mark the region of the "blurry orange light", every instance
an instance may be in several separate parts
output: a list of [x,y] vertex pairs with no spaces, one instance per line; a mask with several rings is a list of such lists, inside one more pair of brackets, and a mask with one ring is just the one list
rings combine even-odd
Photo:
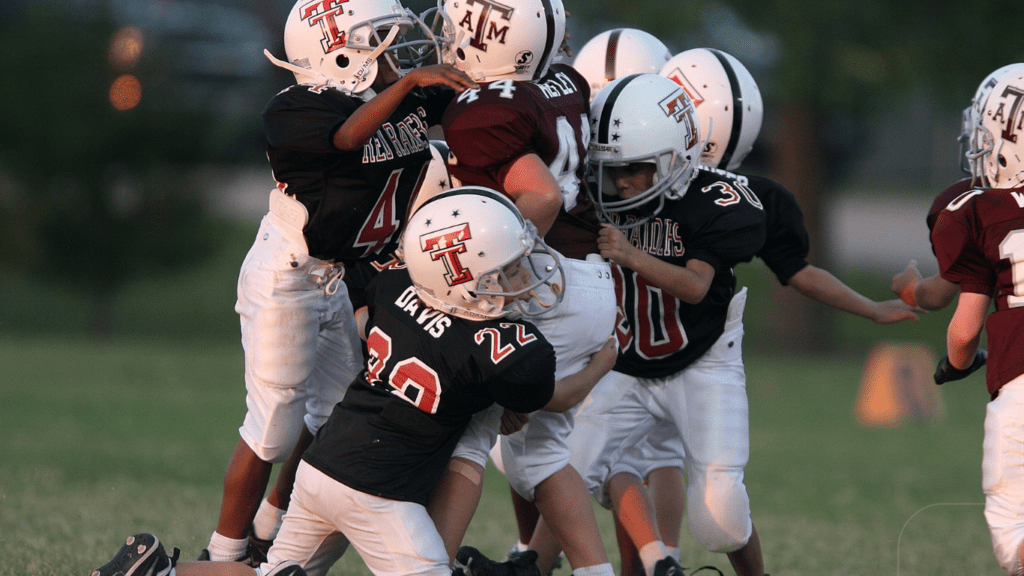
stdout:
[[115,79],[110,89],[109,98],[112,105],[116,110],[123,111],[129,110],[140,104],[142,88],[139,81],[134,75],[126,74]]
[[117,32],[112,40],[108,56],[108,60],[111,66],[120,69],[130,69],[136,64],[142,52],[143,40],[142,32],[134,28],[124,28]]

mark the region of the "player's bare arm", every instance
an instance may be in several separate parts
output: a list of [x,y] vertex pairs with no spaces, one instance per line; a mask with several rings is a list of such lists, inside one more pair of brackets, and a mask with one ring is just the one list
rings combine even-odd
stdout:
[[597,352],[592,355],[589,363],[578,372],[556,381],[554,394],[552,398],[541,410],[550,412],[564,412],[571,409],[583,401],[600,379],[612,369],[617,357],[617,348],[615,338],[611,337],[605,345]]
[[506,192],[510,195],[524,217],[536,226],[540,236],[544,237],[555,221],[564,203],[560,188],[549,168],[536,153],[528,153],[514,160],[506,172],[503,183]]
[[923,279],[916,265],[916,261],[912,260],[903,271],[894,276],[891,289],[903,301],[912,306],[917,306],[927,311],[939,310],[949,305],[959,292],[959,286],[936,275]]
[[982,294],[966,292],[961,294],[955,311],[947,331],[947,350],[949,362],[954,368],[963,369],[971,365],[978,350],[982,331],[991,301],[989,296]]
[[831,307],[869,319],[878,324],[890,324],[909,319],[918,320],[917,313],[926,312],[921,308],[912,306],[898,299],[880,302],[876,302],[855,291],[826,270],[808,264],[790,278],[789,284],[803,295]]
[[691,304],[699,303],[706,296],[715,274],[714,268],[706,262],[695,259],[689,260],[684,267],[668,263],[636,248],[627,240],[621,231],[608,224],[603,223],[597,243],[602,256],[621,266],[632,269],[679,300]]
[[442,64],[423,67],[413,70],[382,91],[355,111],[335,132],[331,140],[337,149],[349,151],[359,149],[374,134],[389,117],[408,94],[417,87],[440,86],[451,88],[458,92],[479,86],[463,72],[448,64]]

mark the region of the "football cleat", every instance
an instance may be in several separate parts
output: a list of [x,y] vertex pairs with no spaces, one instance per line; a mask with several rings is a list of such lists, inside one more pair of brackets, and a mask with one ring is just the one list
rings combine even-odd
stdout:
[[458,550],[454,564],[453,576],[541,576],[536,563],[538,554],[534,551],[529,550],[513,554],[506,562],[498,562],[491,560],[476,548],[468,546],[463,546]]
[[675,558],[670,555],[655,563],[653,576],[686,576],[683,568]]
[[256,537],[254,532],[251,531],[248,538],[248,542],[246,554],[239,560],[251,567],[258,568],[262,563],[267,561],[268,553],[270,548],[273,543],[273,539],[263,539]]
[[173,548],[173,556],[168,556],[157,537],[148,533],[140,533],[128,537],[126,542],[110,561],[92,572],[90,576],[174,576],[174,567],[177,561],[179,553],[177,548]]

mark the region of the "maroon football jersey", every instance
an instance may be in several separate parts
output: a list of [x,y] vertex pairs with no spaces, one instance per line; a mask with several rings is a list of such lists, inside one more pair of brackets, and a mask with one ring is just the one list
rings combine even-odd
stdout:
[[989,392],[994,393],[1005,383],[1024,373],[1024,260],[1024,188],[1012,189],[970,190],[949,203],[937,218],[932,235],[932,243],[939,263],[941,276],[948,281],[959,284],[962,292],[985,294],[994,299],[995,309],[986,320],[989,356],[987,361],[986,378]]
[[442,121],[446,141],[455,160],[450,160],[449,173],[464,185],[485,186],[507,194],[502,184],[511,164],[525,154],[536,153],[551,169],[562,190],[564,206],[544,241],[567,257],[580,258],[597,251],[596,242],[599,226],[594,208],[585,191],[586,152],[590,137],[589,118],[589,89],[586,80],[570,66],[553,65],[544,77],[534,82],[502,80],[481,84],[481,88],[464,91],[447,108]]
[[926,218],[929,234],[934,228],[934,226],[940,212],[951,202],[959,196],[972,188],[971,184],[972,178],[965,178],[952,185],[935,197]]

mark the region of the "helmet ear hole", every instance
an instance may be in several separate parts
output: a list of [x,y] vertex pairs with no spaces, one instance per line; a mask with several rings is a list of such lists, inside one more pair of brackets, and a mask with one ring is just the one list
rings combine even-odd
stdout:
[[465,52],[462,48],[458,48],[456,51],[456,56],[458,60],[462,61],[466,60],[466,56]]
[[342,54],[336,57],[335,61],[338,67],[343,69],[348,67],[350,63],[350,59],[346,55]]
[[1001,154],[998,157],[998,162],[1000,166],[1000,167],[1005,168],[1007,167],[1007,162],[1006,157]]

